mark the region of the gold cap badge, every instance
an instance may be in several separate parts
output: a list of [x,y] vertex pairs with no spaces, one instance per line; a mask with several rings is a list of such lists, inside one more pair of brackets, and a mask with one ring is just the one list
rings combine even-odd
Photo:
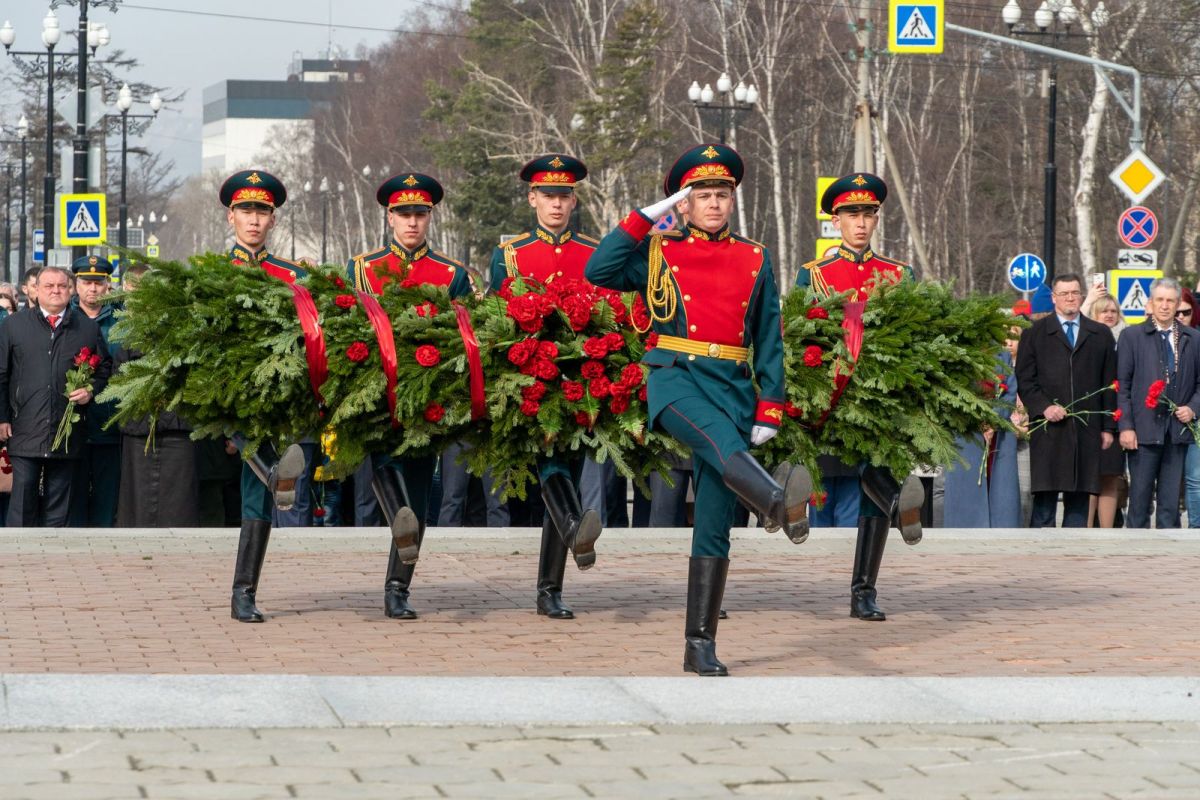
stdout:
[[710,145],[701,154],[709,158],[714,158],[718,156],[720,152]]
[[246,178],[246,181],[252,184],[257,184],[262,182],[261,178],[256,171]]
[[861,175],[859,175],[851,182],[858,186],[862,186],[867,184],[867,180]]
[[415,176],[410,174],[403,182],[406,186],[415,186],[418,182]]
[[550,166],[556,169],[562,168],[564,165],[564,163],[559,157],[555,156],[554,159],[549,162]]

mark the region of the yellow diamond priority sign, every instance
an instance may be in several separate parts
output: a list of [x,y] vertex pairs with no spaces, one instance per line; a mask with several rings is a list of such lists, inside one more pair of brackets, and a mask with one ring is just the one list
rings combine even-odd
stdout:
[[1139,203],[1148,196],[1165,180],[1166,176],[1159,167],[1140,150],[1133,150],[1128,157],[1117,166],[1109,176],[1111,181],[1134,203]]

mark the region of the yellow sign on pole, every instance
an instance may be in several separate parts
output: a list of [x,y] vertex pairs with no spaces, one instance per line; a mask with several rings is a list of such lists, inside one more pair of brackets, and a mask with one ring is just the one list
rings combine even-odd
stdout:
[[1133,150],[1126,159],[1119,164],[1110,175],[1110,179],[1133,203],[1139,203],[1155,190],[1166,178],[1165,174],[1142,150]]
[[826,177],[818,177],[816,184],[816,216],[817,220],[831,220],[832,216],[823,212],[821,208],[821,200],[825,191],[831,184],[837,180],[837,177],[830,176]]
[[102,244],[105,240],[107,226],[106,207],[106,195],[98,193],[87,194],[64,194],[60,196],[59,209],[60,231],[60,243],[65,246],[88,245]]
[[1109,293],[1118,302],[1121,315],[1127,324],[1136,324],[1144,321],[1148,315],[1150,287],[1153,280],[1163,276],[1162,270],[1117,269],[1108,271]]
[[841,244],[841,239],[832,239],[822,238],[816,240],[816,258],[821,259],[833,254]]
[[893,53],[912,54],[939,54],[943,52],[945,27],[944,0],[889,0],[888,50]]

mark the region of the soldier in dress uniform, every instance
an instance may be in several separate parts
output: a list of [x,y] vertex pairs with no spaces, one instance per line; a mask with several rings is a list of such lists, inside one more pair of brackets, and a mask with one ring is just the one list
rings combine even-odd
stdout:
[[[798,288],[811,288],[823,297],[850,291],[849,301],[867,301],[871,292],[883,280],[913,279],[912,270],[905,264],[873,252],[870,241],[878,223],[878,212],[887,195],[887,184],[875,175],[863,172],[844,176],[830,185],[822,195],[821,207],[833,220],[843,239],[835,254],[804,264],[795,283]],[[859,465],[860,496],[857,540],[851,587],[851,615],[862,620],[881,621],[887,617],[876,603],[876,582],[890,526],[898,527],[907,543],[916,544],[921,538],[920,512],[925,493],[918,477],[908,476],[902,487],[888,470],[867,464]]]
[[[684,669],[702,675],[728,675],[727,669],[716,657],[715,638],[729,563],[729,533],[737,497],[760,514],[770,531],[783,527],[789,539],[798,544],[808,538],[807,501],[813,485],[806,470],[783,463],[772,476],[749,452],[749,446],[763,444],[778,432],[785,400],[782,333],[779,297],[769,253],[762,244],[732,232],[729,225],[744,167],[741,156],[725,145],[703,144],[687,150],[667,173],[664,188],[666,199],[631,214],[604,238],[587,266],[586,276],[601,287],[642,292],[657,340],[642,361],[651,368],[647,383],[649,424],[659,426],[693,451],[696,507],[689,573],[685,634]],[[688,200],[688,230],[649,234],[656,220],[685,196]]]
[[[377,201],[387,209],[387,219],[392,235],[386,246],[352,257],[348,265],[348,275],[357,290],[379,295],[390,282],[445,286],[453,299],[473,291],[469,274],[460,263],[432,249],[426,239],[433,208],[443,198],[444,190],[438,181],[427,175],[413,172],[396,175],[383,182],[377,191]],[[418,616],[407,600],[425,527],[436,458],[432,457],[393,459],[386,455],[371,455],[371,485],[393,537],[385,579],[384,608],[387,618],[413,619]]]
[[[242,520],[232,591],[231,617],[242,622],[263,622],[263,616],[256,606],[256,593],[271,529],[272,507],[284,511],[291,510],[304,487],[300,479],[306,471],[308,458],[301,445],[291,444],[280,458],[271,443],[262,443],[254,456],[244,459],[241,482]],[[233,231],[234,243],[229,254],[230,261],[237,266],[258,267],[273,277],[291,284],[306,274],[300,266],[267,252],[267,238],[276,221],[275,209],[283,205],[287,197],[286,189],[278,178],[262,170],[244,170],[231,175],[219,190],[220,201],[227,209],[227,220]],[[236,432],[231,439],[240,451],[246,443]]]
[[[531,160],[521,170],[520,179],[529,183],[527,199],[538,220],[532,230],[505,242],[494,250],[490,270],[491,291],[499,290],[506,278],[521,276],[547,285],[558,279],[585,279],[585,266],[598,244],[597,240],[571,229],[571,216],[577,204],[575,186],[588,175],[583,161],[564,154],[547,154]],[[555,458],[540,460],[539,479],[546,510],[539,555],[536,599],[537,613],[555,619],[573,619],[573,611],[561,600],[567,553],[571,553],[579,569],[589,569],[595,562],[594,544],[602,532],[601,517],[595,509],[583,509],[579,485],[584,459],[567,460]]]

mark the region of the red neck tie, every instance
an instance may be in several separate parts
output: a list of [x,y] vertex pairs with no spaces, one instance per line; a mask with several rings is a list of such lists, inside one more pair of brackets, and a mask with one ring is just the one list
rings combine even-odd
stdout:
[[47,320],[52,330],[55,330],[58,322],[60,318],[60,315],[48,315]]

